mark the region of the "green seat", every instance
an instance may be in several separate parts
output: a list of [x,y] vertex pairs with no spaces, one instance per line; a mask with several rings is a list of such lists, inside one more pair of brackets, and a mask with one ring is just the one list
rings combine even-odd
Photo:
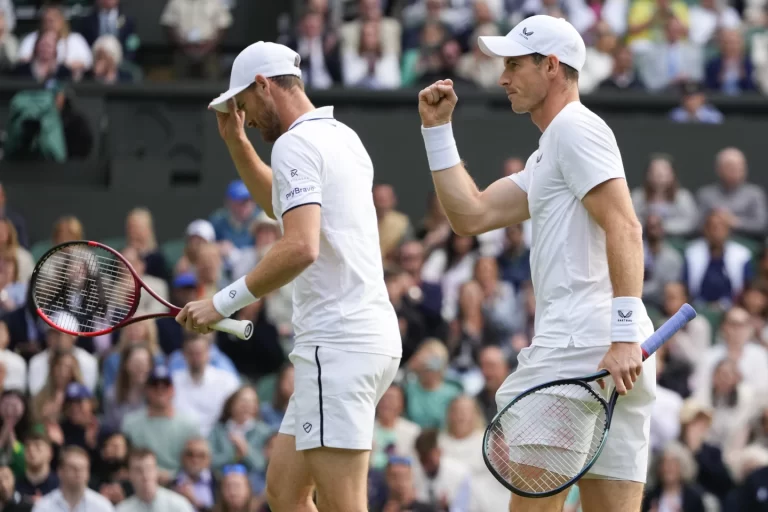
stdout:
[[52,246],[51,240],[41,240],[32,245],[30,249],[30,252],[35,262],[37,262]]
[[272,402],[277,385],[278,373],[268,375],[264,376],[259,379],[256,385],[257,394],[261,402]]
[[118,251],[122,251],[125,247],[126,243],[126,239],[122,235],[117,237],[104,237],[98,240],[101,243]]
[[732,240],[745,246],[752,252],[753,256],[758,256],[762,250],[764,246],[762,243],[753,239],[737,235],[731,237]]
[[184,252],[185,243],[185,239],[181,238],[181,239],[170,240],[162,244],[160,248],[169,268],[173,269],[181,258]]

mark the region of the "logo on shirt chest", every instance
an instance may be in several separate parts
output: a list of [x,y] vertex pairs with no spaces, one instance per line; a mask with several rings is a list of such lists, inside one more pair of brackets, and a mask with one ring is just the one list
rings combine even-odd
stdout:
[[305,181],[309,179],[308,177],[300,173],[297,169],[294,169],[290,171],[290,180],[292,183],[297,182]]
[[536,163],[539,164],[543,157],[543,153],[540,153],[536,158]]

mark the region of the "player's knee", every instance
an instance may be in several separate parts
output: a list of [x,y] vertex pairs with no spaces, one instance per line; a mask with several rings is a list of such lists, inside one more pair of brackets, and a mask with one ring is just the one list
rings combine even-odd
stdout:
[[346,493],[324,492],[318,488],[317,504],[319,510],[323,512],[368,512],[367,500],[365,498],[352,496]]
[[312,488],[298,489],[294,486],[290,484],[289,479],[281,478],[277,475],[268,471],[266,481],[265,493],[269,507],[272,512],[293,512],[301,510],[312,510],[308,508],[312,501]]

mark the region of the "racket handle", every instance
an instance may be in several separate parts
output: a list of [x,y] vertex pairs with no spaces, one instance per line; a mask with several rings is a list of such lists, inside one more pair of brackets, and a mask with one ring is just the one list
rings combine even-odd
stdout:
[[691,320],[697,316],[697,314],[693,307],[686,303],[669,319],[661,326],[642,344],[643,356],[645,360],[654,353],[678,331],[686,325]]
[[211,326],[216,330],[231,334],[242,340],[248,340],[251,336],[253,332],[253,325],[251,321],[229,319],[227,318],[222,320]]

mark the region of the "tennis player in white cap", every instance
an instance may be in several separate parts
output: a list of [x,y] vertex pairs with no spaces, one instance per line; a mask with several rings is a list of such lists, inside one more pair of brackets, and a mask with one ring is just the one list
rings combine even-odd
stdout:
[[[187,328],[205,333],[210,325],[294,280],[293,317],[296,344],[290,356],[295,370],[295,392],[291,398],[274,447],[267,474],[267,498],[273,512],[354,512],[367,510],[367,478],[372,445],[376,404],[395,378],[402,352],[399,326],[384,283],[376,214],[372,200],[373,164],[357,133],[333,117],[333,107],[315,108],[305,94],[297,54],[285,46],[261,41],[246,48],[234,61],[229,90],[210,104],[216,111],[219,129],[244,183],[265,212],[279,222],[284,235],[247,275],[216,294],[213,299],[189,303],[176,319]],[[265,141],[274,142],[270,168],[260,159],[244,133],[244,124],[259,129]],[[317,509],[311,498],[317,489]]]
[[[633,210],[620,153],[612,129],[579,101],[578,78],[586,57],[585,42],[573,26],[563,19],[540,15],[524,20],[505,36],[479,37],[479,47],[488,55],[504,59],[505,68],[499,80],[515,113],[527,113],[542,133],[537,150],[528,159],[524,170],[479,190],[464,167],[452,133],[451,117],[458,100],[450,80],[440,81],[419,92],[419,106],[426,149],[436,192],[455,232],[462,235],[475,235],[532,219],[531,271],[536,303],[533,344],[518,355],[518,367],[497,392],[497,406],[501,408],[526,389],[551,380],[588,375],[603,367],[609,371],[616,389],[621,394],[604,451],[587,476],[579,484],[584,512],[620,511],[640,511],[648,460],[650,416],[655,393],[655,361],[652,357],[643,366],[640,345],[654,330],[641,300],[644,266],[641,226]],[[512,495],[510,511],[561,512],[567,491],[548,498],[532,499]]]

